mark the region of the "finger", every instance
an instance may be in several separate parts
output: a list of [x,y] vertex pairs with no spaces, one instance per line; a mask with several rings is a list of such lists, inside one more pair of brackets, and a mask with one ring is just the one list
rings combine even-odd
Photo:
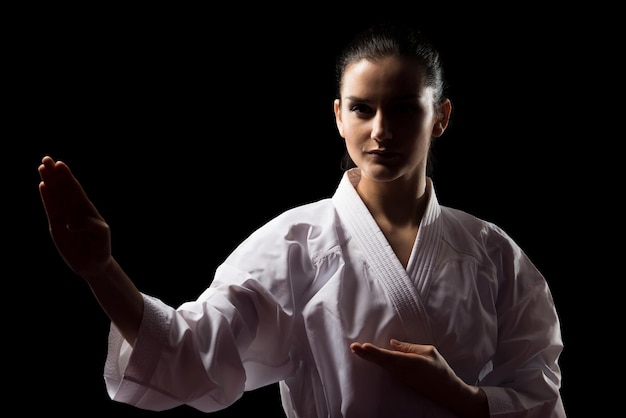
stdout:
[[393,350],[397,352],[402,352],[402,353],[422,355],[428,354],[431,346],[427,346],[420,344],[411,343],[395,339],[391,339],[390,344]]
[[402,341],[395,339],[390,339],[390,344],[393,349],[397,351],[406,352],[412,352],[412,344]]
[[39,167],[38,171],[43,182],[47,185],[50,195],[67,191],[69,187],[82,192],[82,188],[73,175],[70,169],[64,162],[60,161],[55,162],[51,157],[46,156],[42,159],[42,163]]
[[382,364],[387,363],[392,360],[397,359],[402,353],[392,351],[375,345],[370,343],[358,344],[360,343],[355,343],[351,345],[351,349],[355,354],[364,359],[378,364]]
[[56,170],[57,164],[50,156],[45,156],[42,160],[42,164],[38,167],[38,171],[42,181],[50,187],[54,189],[54,185],[56,182]]
[[51,207],[50,201],[50,197],[48,193],[48,189],[43,180],[39,184],[39,189],[40,195],[45,211],[49,224],[52,225],[52,213],[53,211]]
[[48,218],[49,224],[54,225],[62,224],[66,225],[71,222],[78,222],[87,217],[99,218],[100,216],[95,207],[85,193],[83,188],[66,164],[60,161],[55,162],[51,157],[44,157],[42,163],[39,167],[39,172],[42,179],[39,186],[40,193]]

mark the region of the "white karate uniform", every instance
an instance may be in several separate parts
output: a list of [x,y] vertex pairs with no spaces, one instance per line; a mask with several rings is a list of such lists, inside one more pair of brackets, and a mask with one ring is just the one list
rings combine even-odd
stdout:
[[110,397],[148,410],[163,410],[186,404],[205,412],[226,408],[247,391],[280,381],[282,402],[288,417],[453,417],[389,375],[385,370],[352,354],[348,346],[353,340],[387,346],[391,338],[436,346],[452,368],[465,382],[485,388],[492,417],[565,417],[559,392],[562,375],[557,361],[563,348],[559,321],[546,280],[513,240],[500,228],[461,211],[439,205],[430,178],[427,187],[429,199],[408,266],[405,270],[354,188],[361,174],[356,168],[345,173],[333,197],[287,210],[250,235],[217,269],[213,281],[197,300],[184,303],[177,310],[145,294],[145,310],[136,345],[131,349],[112,324],[104,375]]

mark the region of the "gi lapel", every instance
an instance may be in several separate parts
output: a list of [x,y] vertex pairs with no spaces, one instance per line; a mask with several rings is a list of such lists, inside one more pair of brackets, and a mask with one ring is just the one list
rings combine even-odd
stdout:
[[[406,330],[409,341],[419,343],[432,343],[429,320],[416,288],[416,284],[425,282],[425,277],[418,277],[415,283],[411,279],[393,251],[387,240],[354,188],[353,182],[358,181],[359,174],[355,169],[345,173],[332,199],[341,220],[367,257],[371,261],[370,265],[380,279],[392,303]],[[416,275],[426,275],[430,273],[429,263],[424,269],[417,266]],[[415,261],[412,256],[411,264],[415,266]]]

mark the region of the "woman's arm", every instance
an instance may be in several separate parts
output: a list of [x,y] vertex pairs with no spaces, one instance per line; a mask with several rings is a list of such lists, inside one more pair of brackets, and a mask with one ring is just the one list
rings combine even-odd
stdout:
[[134,344],[143,314],[143,299],[141,294],[113,257],[111,251],[110,228],[88,197],[80,184],[66,164],[60,161],[55,162],[51,157],[45,155],[38,170],[42,180],[38,186],[48,221],[50,233],[57,249],[68,266],[88,283],[94,295],[105,312],[130,344]]

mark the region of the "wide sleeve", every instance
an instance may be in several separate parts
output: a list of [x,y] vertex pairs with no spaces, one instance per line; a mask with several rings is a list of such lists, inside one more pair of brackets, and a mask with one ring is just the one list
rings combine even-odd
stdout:
[[109,395],[112,399],[150,410],[164,410],[187,404],[201,411],[210,412],[224,409],[242,396],[243,392],[283,380],[295,369],[291,357],[294,323],[297,317],[294,282],[305,290],[307,278],[317,276],[310,254],[310,241],[315,239],[311,226],[301,224],[284,228],[275,221],[271,225],[259,229],[247,239],[217,268],[211,284],[196,300],[185,303],[175,309],[152,297],[144,295],[145,308],[144,315],[135,346],[131,349],[123,340],[115,326],[111,327],[108,353],[105,368],[105,378]]
[[[216,411],[224,408],[238,399],[243,391],[245,374],[235,351],[220,350],[222,346],[233,347],[232,338],[222,316],[214,312],[210,306],[206,306],[206,313],[200,324],[197,318],[190,317],[185,310],[176,310],[157,299],[144,294],[144,315],[135,346],[131,348],[112,323],[110,331],[108,350],[104,374],[107,390],[111,399],[145,409],[159,411],[186,404],[195,406],[204,411]],[[204,353],[197,349],[197,332],[208,333],[211,337],[221,339],[223,343]],[[206,369],[203,365],[208,355],[219,356],[219,360]]]
[[558,361],[563,348],[563,344],[559,319],[551,292],[546,280],[521,249],[503,232],[496,227],[500,238],[490,243],[492,257],[498,271],[498,291],[496,302],[498,313],[498,332],[496,353],[480,381],[480,385],[488,396],[491,417],[512,417],[561,418],[566,416],[560,394],[561,373]]

